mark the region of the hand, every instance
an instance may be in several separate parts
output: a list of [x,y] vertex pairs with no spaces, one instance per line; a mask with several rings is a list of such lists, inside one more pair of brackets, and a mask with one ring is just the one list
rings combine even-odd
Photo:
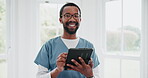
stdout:
[[68,53],[61,53],[58,57],[56,62],[58,71],[62,72],[64,69],[65,64],[67,56]]
[[80,60],[82,64],[80,64],[76,61],[74,59],[70,60],[77,66],[75,66],[68,64],[66,65],[68,66],[72,68],[73,69],[68,69],[70,70],[74,70],[79,72],[87,77],[92,77],[93,75],[93,70],[92,69],[93,65],[92,58],[89,63],[90,64],[86,64],[84,60],[80,57],[79,56],[79,60]]
[[64,70],[65,63],[67,55],[67,53],[61,53],[58,57],[56,61],[56,63],[57,67],[53,70],[52,70],[50,74],[51,74],[51,78],[57,78],[58,75],[60,75],[58,74]]

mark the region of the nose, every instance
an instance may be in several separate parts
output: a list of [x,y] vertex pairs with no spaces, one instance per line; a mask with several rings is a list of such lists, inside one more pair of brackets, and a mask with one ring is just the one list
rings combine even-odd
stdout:
[[72,17],[68,20],[71,21],[75,21],[76,19],[75,20],[73,16],[70,16]]

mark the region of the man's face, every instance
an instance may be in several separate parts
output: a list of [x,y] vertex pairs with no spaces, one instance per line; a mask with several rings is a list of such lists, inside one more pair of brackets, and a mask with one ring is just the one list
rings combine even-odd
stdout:
[[65,31],[70,34],[75,34],[77,30],[79,27],[81,19],[80,17],[80,13],[77,7],[73,6],[66,6],[63,10],[62,14],[62,18],[59,19],[60,21],[63,25]]

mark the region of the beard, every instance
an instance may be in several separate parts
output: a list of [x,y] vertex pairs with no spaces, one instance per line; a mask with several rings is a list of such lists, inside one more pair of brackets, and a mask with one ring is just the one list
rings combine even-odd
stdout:
[[[64,29],[67,33],[71,34],[71,35],[76,33],[79,27],[79,23],[77,22],[72,21],[74,22],[72,22],[71,20],[70,22],[66,22],[65,26],[64,24]],[[75,23],[76,28],[74,29],[72,29],[68,28],[68,27],[70,23]]]

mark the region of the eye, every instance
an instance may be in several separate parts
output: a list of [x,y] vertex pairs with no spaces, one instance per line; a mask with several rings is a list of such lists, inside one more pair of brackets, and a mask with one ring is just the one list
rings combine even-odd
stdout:
[[74,17],[77,18],[80,16],[77,14],[75,14]]
[[63,15],[67,18],[72,17],[70,16],[72,15],[68,14]]

